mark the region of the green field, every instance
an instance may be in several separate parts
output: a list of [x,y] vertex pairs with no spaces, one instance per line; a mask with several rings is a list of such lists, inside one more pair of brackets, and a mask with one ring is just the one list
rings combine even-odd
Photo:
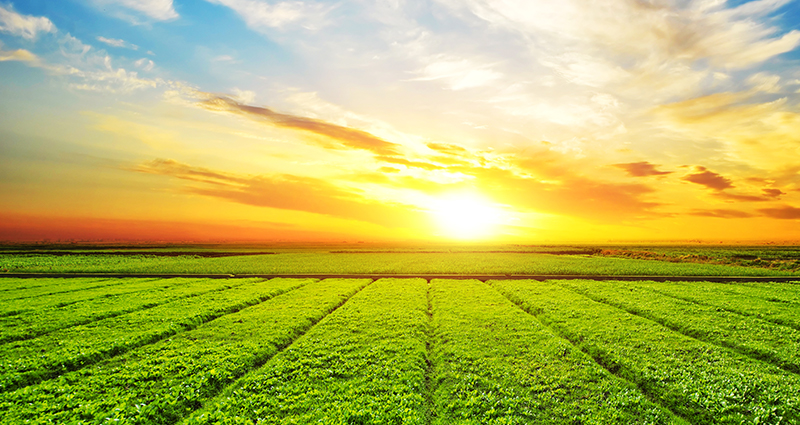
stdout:
[[449,274],[605,275],[688,276],[800,276],[800,247],[693,248],[696,254],[685,254],[691,249],[684,247],[663,247],[607,248],[590,246],[560,247],[449,247],[426,250],[390,249],[379,247],[352,249],[330,246],[301,249],[252,248],[248,249],[192,248],[181,247],[137,249],[102,249],[80,250],[28,249],[22,250],[0,249],[0,273],[60,273],[187,274]]
[[602,424],[619,423],[632,424],[795,424],[800,422],[800,285],[789,283],[742,283],[561,280],[348,279],[170,278],[26,278],[0,277],[0,424],[130,423],[143,424]]

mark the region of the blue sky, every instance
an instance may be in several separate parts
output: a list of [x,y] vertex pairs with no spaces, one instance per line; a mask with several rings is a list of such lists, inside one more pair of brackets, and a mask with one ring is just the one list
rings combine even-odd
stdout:
[[[795,1],[607,1],[601,7],[581,1],[465,0],[302,1],[232,0],[68,0],[0,2],[0,149],[1,214],[7,216],[6,238],[79,235],[53,223],[106,219],[108,237],[135,238],[124,230],[131,221],[161,229],[164,223],[177,223],[174,238],[301,238],[553,240],[638,240],[691,239],[743,241],[800,239],[800,48],[800,5]],[[205,227],[216,229],[205,233],[185,230]]]

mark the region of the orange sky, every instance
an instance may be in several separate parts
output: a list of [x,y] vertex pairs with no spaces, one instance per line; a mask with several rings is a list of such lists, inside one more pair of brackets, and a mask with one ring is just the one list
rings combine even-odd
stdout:
[[596,10],[579,1],[463,0],[362,2],[209,0],[204,2],[101,0],[4,4],[0,12],[0,240],[351,240],[536,242],[679,241],[800,241],[800,30],[800,7],[795,1],[611,1]]

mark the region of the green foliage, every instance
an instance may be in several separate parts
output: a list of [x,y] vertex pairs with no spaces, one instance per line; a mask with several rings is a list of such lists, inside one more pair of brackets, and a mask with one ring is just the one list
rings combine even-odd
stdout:
[[36,338],[6,344],[0,352],[0,363],[2,370],[0,377],[0,389],[7,390],[56,376],[67,371],[78,369],[107,357],[113,356],[197,326],[206,322],[257,303],[284,292],[287,288],[273,286],[260,279],[250,279],[243,281],[238,279],[227,283],[238,285],[221,291],[210,292],[196,297],[183,298],[151,309],[138,311],[55,331]]
[[[792,284],[770,284],[766,286],[760,286],[761,290],[747,290],[745,286],[737,287],[720,284],[712,285],[696,285],[692,283],[677,283],[645,282],[642,287],[674,297],[692,302],[706,305],[748,316],[752,316],[800,330],[800,305],[794,301],[800,291],[800,286]],[[769,302],[754,302],[752,296],[768,301]],[[783,288],[773,292],[770,288]]]
[[[127,278],[118,280],[120,284],[66,293],[59,293],[49,296],[38,296],[35,300],[15,301],[10,303],[24,303],[26,309],[14,311],[17,314],[0,316],[0,343],[33,338],[55,330],[88,323],[106,318],[157,306],[180,298],[200,295],[207,292],[226,289],[247,282],[218,279],[192,279],[178,278],[157,280],[151,279]],[[1,308],[8,307],[10,302],[0,303]],[[12,304],[10,309],[19,308]]]
[[18,272],[106,273],[169,273],[202,274],[373,274],[513,274],[586,275],[678,275],[732,276],[792,275],[791,271],[711,264],[668,262],[637,259],[579,255],[561,255],[507,252],[462,252],[412,253],[404,252],[382,253],[353,253],[339,254],[323,252],[289,252],[272,255],[260,255],[213,258],[185,257],[146,257],[130,256],[111,259],[107,256],[73,256],[67,255],[54,257],[40,256],[42,263],[34,257],[0,253],[0,264],[6,264],[6,270]]
[[552,282],[522,281],[494,281],[493,285],[515,302],[581,348],[610,371],[634,383],[651,397],[695,424],[800,423],[800,377],[771,365],[749,358],[737,353],[672,331],[650,320],[592,300]]
[[477,424],[584,423],[600,424],[619,423],[665,423],[680,422],[660,407],[650,402],[631,385],[627,385],[615,378],[566,341],[555,336],[534,318],[524,312],[486,284],[476,281],[433,280],[432,296],[434,339],[432,343],[436,385],[435,395],[437,416],[433,424]]
[[307,279],[276,279],[265,283],[273,289],[294,290],[261,303],[207,323],[195,329],[120,356],[39,384],[0,394],[0,411],[7,411],[0,423],[72,423],[81,421],[85,423],[170,424],[196,409],[236,379],[264,362],[276,352],[287,345],[355,292],[367,284],[368,280],[328,280],[312,283]]
[[[634,282],[585,281],[576,280],[572,281],[559,281],[558,283],[595,300],[653,320],[671,329],[700,340],[731,348],[755,358],[767,361],[794,373],[800,373],[800,331],[750,316],[745,316],[716,308],[712,306],[685,301],[647,290],[648,283]],[[705,282],[693,282],[690,286],[696,291],[713,300],[718,291],[736,287],[736,285]],[[739,294],[740,302],[752,305],[769,305],[768,301]],[[745,287],[743,292],[758,292],[750,290],[759,288]],[[800,313],[800,303],[796,307]]]
[[368,424],[425,424],[425,391],[427,308],[427,283],[421,279],[381,279],[365,289],[321,322],[286,350],[277,355],[258,370],[238,382],[210,407],[191,416],[184,424],[271,423]]

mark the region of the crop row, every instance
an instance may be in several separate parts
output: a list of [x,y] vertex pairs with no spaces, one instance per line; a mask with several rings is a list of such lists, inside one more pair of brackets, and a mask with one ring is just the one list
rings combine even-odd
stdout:
[[435,368],[437,424],[604,423],[670,423],[675,419],[668,411],[651,402],[633,386],[617,379],[568,342],[556,336],[539,322],[486,284],[476,281],[433,280],[432,287],[433,326],[435,334],[433,342],[433,361]]
[[[15,315],[0,317],[0,343],[33,338],[57,330],[91,322],[164,304],[180,298],[196,296],[213,291],[223,290],[248,282],[217,279],[188,279],[174,278],[155,281],[149,280],[145,283],[145,289],[133,291],[127,290],[117,294],[110,290],[108,295],[60,304],[52,305],[41,308],[21,311]],[[136,279],[137,284],[142,279]]]
[[706,285],[696,285],[692,283],[643,282],[642,287],[667,295],[692,302],[711,306],[740,314],[752,316],[800,330],[800,317],[798,304],[790,302],[777,302],[764,298],[765,302],[756,302],[743,296],[739,293],[732,293],[728,291],[721,291]]
[[211,292],[196,297],[184,298],[150,309],[138,311],[56,331],[31,339],[5,344],[0,352],[0,389],[6,390],[56,376],[64,372],[81,368],[109,356],[113,356],[194,327],[221,316],[260,302],[293,288],[300,283],[296,280],[265,282],[261,279],[235,280],[235,287],[224,290]]
[[275,279],[266,283],[272,287],[297,288],[284,294],[209,322],[194,329],[77,371],[41,383],[0,394],[0,411],[7,412],[0,421],[4,424],[27,423],[36,424],[109,422],[135,424],[166,424],[173,423],[194,410],[245,373],[259,366],[290,343],[368,283],[366,279],[330,279],[316,282],[306,279]]
[[88,287],[79,285],[87,285],[80,279],[75,279],[79,282],[71,282],[54,287],[41,287],[23,290],[24,298],[1,299],[0,315],[5,316],[17,314],[26,311],[47,307],[58,307],[81,301],[121,294],[150,290],[153,286],[154,279],[140,278],[125,278],[116,280],[108,280],[100,282],[90,283]]
[[[630,313],[645,317],[676,331],[694,338],[731,348],[758,359],[765,360],[794,373],[800,373],[800,331],[751,316],[744,316],[707,305],[695,303],[678,299],[645,289],[646,283],[611,282],[607,281],[575,281],[559,281],[564,286],[585,295],[594,300],[620,308]],[[741,296],[743,302],[767,304],[764,300]],[[708,283],[696,283],[692,286],[701,291],[707,285],[715,285]]]
[[[175,279],[149,281],[150,290],[119,291],[107,297],[85,297],[4,317],[6,333],[17,327],[11,320],[27,320],[32,329],[58,327],[36,337],[0,344],[0,424],[34,423],[221,424],[318,423],[443,424],[616,423],[683,424],[800,423],[799,331],[778,321],[798,314],[791,284],[740,285],[693,283],[498,280],[485,283],[475,280],[380,279],[370,285],[370,279]],[[97,290],[90,286],[62,293],[66,298]],[[147,283],[124,281],[107,287],[115,288]]]
[[192,424],[223,423],[259,424],[287,423],[368,424],[426,424],[426,388],[427,282],[422,279],[381,279],[360,292],[334,313],[327,317],[290,347],[273,358],[260,369],[235,384],[209,408],[196,413],[185,422]]
[[118,283],[108,278],[97,277],[96,278],[8,278],[0,279],[0,300],[4,301],[7,300],[26,296],[26,292],[32,295],[45,295],[57,292],[68,292],[72,290],[78,290],[94,286],[99,286]]
[[494,281],[490,283],[524,309],[534,315],[594,358],[612,372],[634,383],[651,397],[694,424],[717,423],[800,423],[800,377],[787,373],[776,367],[672,331],[650,320],[592,300],[553,282],[519,281]]

